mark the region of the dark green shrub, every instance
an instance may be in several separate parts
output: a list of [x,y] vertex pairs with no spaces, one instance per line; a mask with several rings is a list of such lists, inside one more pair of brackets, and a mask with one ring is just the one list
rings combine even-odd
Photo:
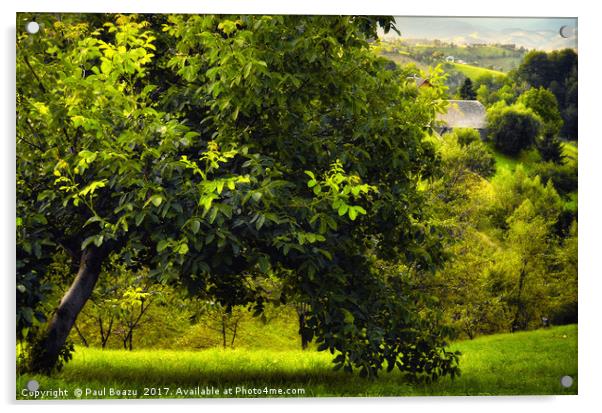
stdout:
[[515,156],[522,150],[531,147],[534,143],[541,130],[541,122],[537,115],[532,111],[521,105],[511,105],[513,106],[495,107],[488,111],[488,134],[497,149],[503,153],[511,156]]
[[566,195],[577,190],[578,188],[578,173],[576,164],[559,164],[552,162],[544,162],[534,166],[531,172],[532,176],[539,175],[542,182],[551,181],[557,191],[561,195]]
[[537,149],[541,156],[544,161],[548,161],[556,163],[561,163],[565,157],[563,153],[561,141],[555,136],[553,134],[547,133],[542,138],[537,139],[536,144]]

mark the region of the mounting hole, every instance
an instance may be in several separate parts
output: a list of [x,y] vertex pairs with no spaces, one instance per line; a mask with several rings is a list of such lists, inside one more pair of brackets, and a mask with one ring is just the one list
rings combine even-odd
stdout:
[[40,386],[39,387],[39,382],[36,380],[29,380],[27,384],[27,388],[28,390],[33,392],[38,390]]
[[40,25],[36,22],[34,21],[30,21],[25,25],[25,29],[28,33],[32,34],[36,34],[40,29]]
[[561,385],[566,388],[567,388],[571,387],[573,383],[573,379],[572,377],[567,375],[568,376],[563,376],[561,379]]

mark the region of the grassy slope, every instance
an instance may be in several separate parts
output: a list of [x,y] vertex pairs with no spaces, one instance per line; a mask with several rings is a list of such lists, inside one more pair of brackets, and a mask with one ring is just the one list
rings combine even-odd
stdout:
[[[530,170],[531,166],[538,162],[541,162],[541,158],[537,155],[537,151],[534,149],[528,151],[524,151],[516,158],[505,155],[498,151],[491,145],[490,147],[493,151],[496,162],[496,167],[498,172],[502,169],[508,169],[512,171],[515,169],[518,164],[522,164],[526,171]],[[566,157],[565,162],[570,163],[576,161],[578,157],[578,149],[574,142],[563,142],[563,152]]]
[[490,74],[494,76],[501,76],[501,77],[505,76],[505,73],[498,71],[490,69],[475,66],[466,64],[452,63],[455,68],[466,76],[472,79],[475,79],[485,74]]
[[139,398],[145,386],[170,387],[170,397],[174,397],[176,387],[214,386],[220,389],[241,386],[249,388],[305,388],[305,396],[409,396],[432,395],[510,395],[543,394],[577,394],[577,381],[568,390],[560,386],[560,378],[567,374],[577,379],[577,325],[570,325],[535,331],[481,337],[474,340],[455,343],[452,347],[464,353],[461,359],[462,375],[453,381],[447,377],[432,385],[409,385],[400,373],[384,374],[374,382],[331,370],[331,354],[294,350],[283,351],[269,350],[227,350],[213,349],[200,351],[146,350],[129,352],[118,350],[105,350],[78,348],[73,359],[61,373],[52,378],[25,375],[17,378],[17,398],[30,379],[35,378],[41,383],[41,390],[48,389],[67,388],[71,399],[75,388],[105,388],[138,389]]

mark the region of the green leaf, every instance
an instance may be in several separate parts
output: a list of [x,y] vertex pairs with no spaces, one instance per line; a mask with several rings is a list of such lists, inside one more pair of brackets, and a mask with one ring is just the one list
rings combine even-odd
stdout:
[[81,196],[86,196],[86,195],[94,193],[94,191],[98,188],[106,187],[105,186],[107,181],[103,180],[101,181],[95,181],[86,186],[86,187],[79,192],[80,197]]
[[102,245],[103,237],[102,235],[94,235],[89,237],[84,240],[81,246],[81,250],[83,250],[88,247],[91,243],[93,243],[98,246]]
[[92,216],[94,217],[89,218],[83,226],[84,227],[92,223],[97,222],[102,222],[103,220],[102,218],[96,215]]
[[103,57],[102,59],[101,68],[101,72],[106,75],[108,75],[112,70],[113,66],[111,61],[106,58]]
[[97,158],[97,154],[98,153],[87,150],[83,150],[78,153],[78,156],[82,159],[88,164],[92,163]]
[[252,198],[255,202],[259,202],[259,201],[262,197],[262,193],[260,192],[254,191],[251,196]]
[[161,204],[163,200],[163,199],[160,195],[156,195],[152,197],[151,201],[155,207],[159,207]]
[[353,221],[356,219],[358,213],[355,207],[349,207],[348,214],[350,219]]
[[308,175],[312,180],[315,180],[315,176],[313,172],[309,171],[308,172],[307,170],[303,172]]
[[157,194],[153,195],[147,200],[147,201],[144,206],[146,207],[149,203],[152,203],[155,207],[159,207],[161,204],[163,200],[163,198],[161,195]]
[[215,196],[207,195],[200,198],[200,206],[201,204],[204,208],[205,213],[206,213],[210,210],[214,197]]
[[270,267],[269,261],[265,256],[261,256],[258,260],[259,267],[261,272],[265,274],[267,273]]
[[94,240],[94,244],[98,247],[100,247],[102,245],[104,237],[103,235],[97,235]]
[[216,182],[216,189],[218,194],[221,194],[223,190],[224,186],[224,181],[220,181]]
[[188,253],[189,251],[189,247],[187,243],[182,243],[179,247],[178,252],[180,255],[184,255]]
[[159,242],[157,245],[157,252],[159,252],[159,253],[163,251],[169,246],[170,242],[170,240],[162,239],[164,240],[159,241]]
[[217,216],[218,212],[218,209],[215,205],[211,210],[209,214],[208,220],[209,224],[213,224]]
[[362,207],[360,206],[356,206],[354,207],[357,212],[362,214],[365,215],[367,214],[366,210]]
[[195,234],[197,234],[200,228],[200,221],[197,219],[193,219],[195,220],[192,220],[190,225],[191,231]]
[[140,211],[136,216],[135,221],[136,226],[140,226],[140,225],[144,219],[145,215],[144,212]]
[[255,226],[258,231],[260,230],[263,225],[265,221],[265,217],[264,215],[260,215],[256,222],[255,221]]
[[338,211],[338,215],[341,216],[345,215],[347,212],[349,208],[349,207],[347,204],[343,203],[339,206]]
[[342,308],[341,307],[341,311],[343,314],[344,318],[344,322],[348,324],[353,324],[355,319],[352,313],[347,310],[348,309]]
[[249,76],[252,67],[252,63],[250,62],[248,62],[245,66],[243,75],[245,79]]

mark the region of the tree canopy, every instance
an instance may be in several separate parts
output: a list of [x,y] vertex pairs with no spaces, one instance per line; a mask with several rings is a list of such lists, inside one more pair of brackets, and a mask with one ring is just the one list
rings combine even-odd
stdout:
[[562,135],[571,139],[576,139],[578,132],[577,116],[578,98],[578,85],[577,78],[578,56],[573,49],[563,49],[548,53],[540,51],[532,51],[527,54],[517,70],[517,76],[536,88],[544,87],[548,89],[555,95],[564,123],[561,131]]
[[[443,90],[436,74],[430,79],[434,87],[420,90],[367,49],[378,25],[391,29],[392,18],[301,16],[199,16],[73,15],[62,18],[46,15],[39,17],[43,29],[38,35],[17,34],[17,246],[19,310],[17,327],[21,336],[32,340],[31,370],[49,372],[64,351],[65,339],[111,256],[129,267],[150,266],[149,276],[186,285],[191,294],[211,296],[226,308],[252,302],[259,313],[265,298],[258,280],[276,276],[288,287],[279,300],[301,297],[311,308],[305,320],[308,337],[335,354],[335,367],[372,376],[384,367],[430,378],[457,373],[457,355],[445,350],[446,331],[433,314],[422,311],[430,297],[402,283],[403,274],[375,264],[382,260],[427,274],[442,260],[441,233],[429,219],[418,183],[431,175],[436,164],[432,145],[423,139],[442,103]],[[40,323],[32,318],[43,295],[42,278],[54,256],[63,253],[71,257],[73,281],[49,323],[33,339],[28,330]]]
[[541,118],[532,110],[521,104],[515,104],[510,106],[502,105],[495,105],[487,111],[487,117],[489,136],[496,148],[505,154],[513,156],[517,155],[522,150],[531,147],[536,141],[541,132],[542,126]]

